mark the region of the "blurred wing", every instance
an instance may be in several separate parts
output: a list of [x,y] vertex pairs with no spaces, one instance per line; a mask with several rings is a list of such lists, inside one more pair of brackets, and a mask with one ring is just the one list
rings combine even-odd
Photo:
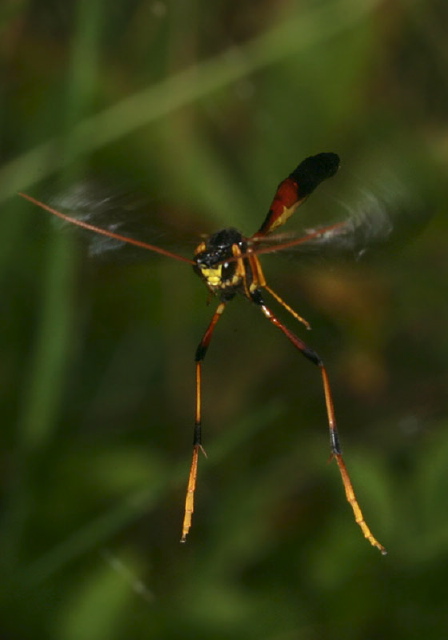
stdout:
[[282,251],[300,251],[301,254],[314,255],[325,258],[360,259],[372,251],[377,251],[383,247],[390,247],[405,243],[420,232],[433,215],[434,208],[421,200],[395,180],[385,183],[375,193],[365,190],[354,207],[349,209],[349,214],[344,221],[331,225],[306,229],[304,236],[294,238],[287,234],[281,234],[267,238],[254,239],[256,244],[255,253],[260,254]]
[[339,168],[339,156],[334,153],[320,153],[320,154],[306,158],[278,187],[267,215],[259,230],[253,235],[254,239],[267,235],[286,222],[300,204],[302,204],[321,182],[333,176]]
[[152,243],[165,235],[173,236],[166,230],[170,227],[159,217],[150,225],[151,207],[147,199],[141,196],[124,192],[115,191],[98,183],[84,182],[75,185],[50,199],[48,205],[24,194],[20,194],[35,204],[48,211],[61,220],[63,228],[75,229],[87,247],[89,257],[103,261],[111,261],[140,262],[149,260],[150,252],[161,254],[175,259],[193,264],[191,260]]

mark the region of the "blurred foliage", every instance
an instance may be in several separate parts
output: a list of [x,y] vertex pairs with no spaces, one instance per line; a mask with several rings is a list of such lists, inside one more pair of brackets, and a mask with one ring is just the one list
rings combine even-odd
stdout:
[[[163,638],[289,640],[442,638],[448,630],[446,561],[448,554],[447,271],[448,47],[446,37],[448,7],[444,0],[319,0],[206,1],[3,0],[0,10],[1,101],[0,232],[1,305],[0,370],[2,481],[0,630],[1,640]],[[101,177],[115,187],[132,184],[151,203],[146,214],[156,242],[189,257],[201,234],[231,224],[250,234],[259,226],[278,182],[304,157],[322,151],[337,151],[343,160],[339,174],[321,188],[287,226],[296,232],[354,210],[385,190],[394,228],[392,241],[354,260],[274,255],[262,259],[269,283],[310,321],[314,331],[305,337],[325,359],[330,372],[346,460],[368,523],[390,554],[384,558],[363,539],[343,495],[336,465],[329,464],[325,411],[318,373],[242,299],[231,304],[217,331],[204,368],[204,430],[208,459],[201,458],[196,512],[187,545],[178,544],[191,443],[194,406],[193,352],[212,312],[205,290],[187,266],[150,254],[146,265],[92,265],[74,237],[55,228],[49,216],[14,195],[20,190],[44,198],[77,182]]]

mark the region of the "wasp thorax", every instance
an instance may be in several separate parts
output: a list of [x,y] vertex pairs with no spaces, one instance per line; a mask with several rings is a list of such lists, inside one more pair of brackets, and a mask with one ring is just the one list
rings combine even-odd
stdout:
[[236,274],[237,268],[237,263],[235,259],[238,253],[244,253],[247,247],[247,245],[241,233],[235,229],[229,228],[220,231],[210,236],[198,246],[195,252],[195,258],[196,264],[195,271],[205,280],[208,287],[215,292],[222,289],[238,285]]

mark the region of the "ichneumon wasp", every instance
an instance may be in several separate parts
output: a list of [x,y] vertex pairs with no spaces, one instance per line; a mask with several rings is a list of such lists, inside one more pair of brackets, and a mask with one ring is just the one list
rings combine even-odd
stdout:
[[288,220],[298,206],[302,204],[321,182],[333,176],[339,168],[339,157],[334,153],[322,153],[305,159],[278,187],[268,212],[260,228],[251,237],[245,237],[235,228],[226,228],[209,236],[197,246],[192,260],[159,247],[94,225],[61,212],[23,193],[19,194],[24,198],[68,222],[115,240],[137,246],[192,265],[194,271],[204,282],[209,291],[219,299],[218,305],[196,351],[196,401],[193,452],[187,488],[181,542],[185,542],[190,529],[193,516],[199,452],[204,451],[202,445],[201,395],[202,365],[216,326],[228,303],[237,295],[245,297],[258,307],[264,316],[285,335],[292,345],[317,367],[321,373],[329,428],[331,457],[337,462],[347,500],[352,508],[355,520],[367,540],[384,554],[386,550],[374,537],[364,518],[342,455],[335,415],[333,399],[326,367],[320,357],[283,323],[275,315],[265,301],[265,291],[298,321],[309,328],[309,324],[274,291],[267,285],[258,255],[291,247],[334,234],[343,234],[347,223],[343,222],[317,229],[300,238],[278,243],[273,246],[261,246],[264,239]]

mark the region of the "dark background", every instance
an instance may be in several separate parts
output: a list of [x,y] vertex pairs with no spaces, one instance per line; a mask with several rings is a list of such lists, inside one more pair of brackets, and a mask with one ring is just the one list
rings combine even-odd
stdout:
[[[448,7],[445,1],[207,1],[3,0],[0,10],[1,99],[0,236],[1,300],[0,414],[1,422],[0,636],[2,640],[162,638],[289,640],[361,639],[439,639],[448,633],[447,227],[448,87]],[[148,264],[92,264],[74,234],[62,232],[48,214],[14,195],[21,190],[46,200],[74,184],[100,180],[146,201],[141,229],[152,242],[189,257],[202,234],[233,224],[249,235],[260,225],[277,184],[307,155],[333,150],[343,158],[340,173],[322,186],[286,226],[296,232],[376,206],[394,228],[387,241],[353,258],[319,250],[311,256],[267,255],[262,262],[270,285],[312,323],[310,333],[280,310],[278,314],[322,355],[329,369],[346,461],[369,526],[390,553],[383,557],[364,540],[344,496],[336,465],[329,463],[326,418],[319,373],[245,300],[234,301],[219,325],[204,368],[204,443],[209,457],[200,459],[196,512],[187,545],[179,543],[194,416],[194,350],[215,306],[189,266],[148,253]]]

